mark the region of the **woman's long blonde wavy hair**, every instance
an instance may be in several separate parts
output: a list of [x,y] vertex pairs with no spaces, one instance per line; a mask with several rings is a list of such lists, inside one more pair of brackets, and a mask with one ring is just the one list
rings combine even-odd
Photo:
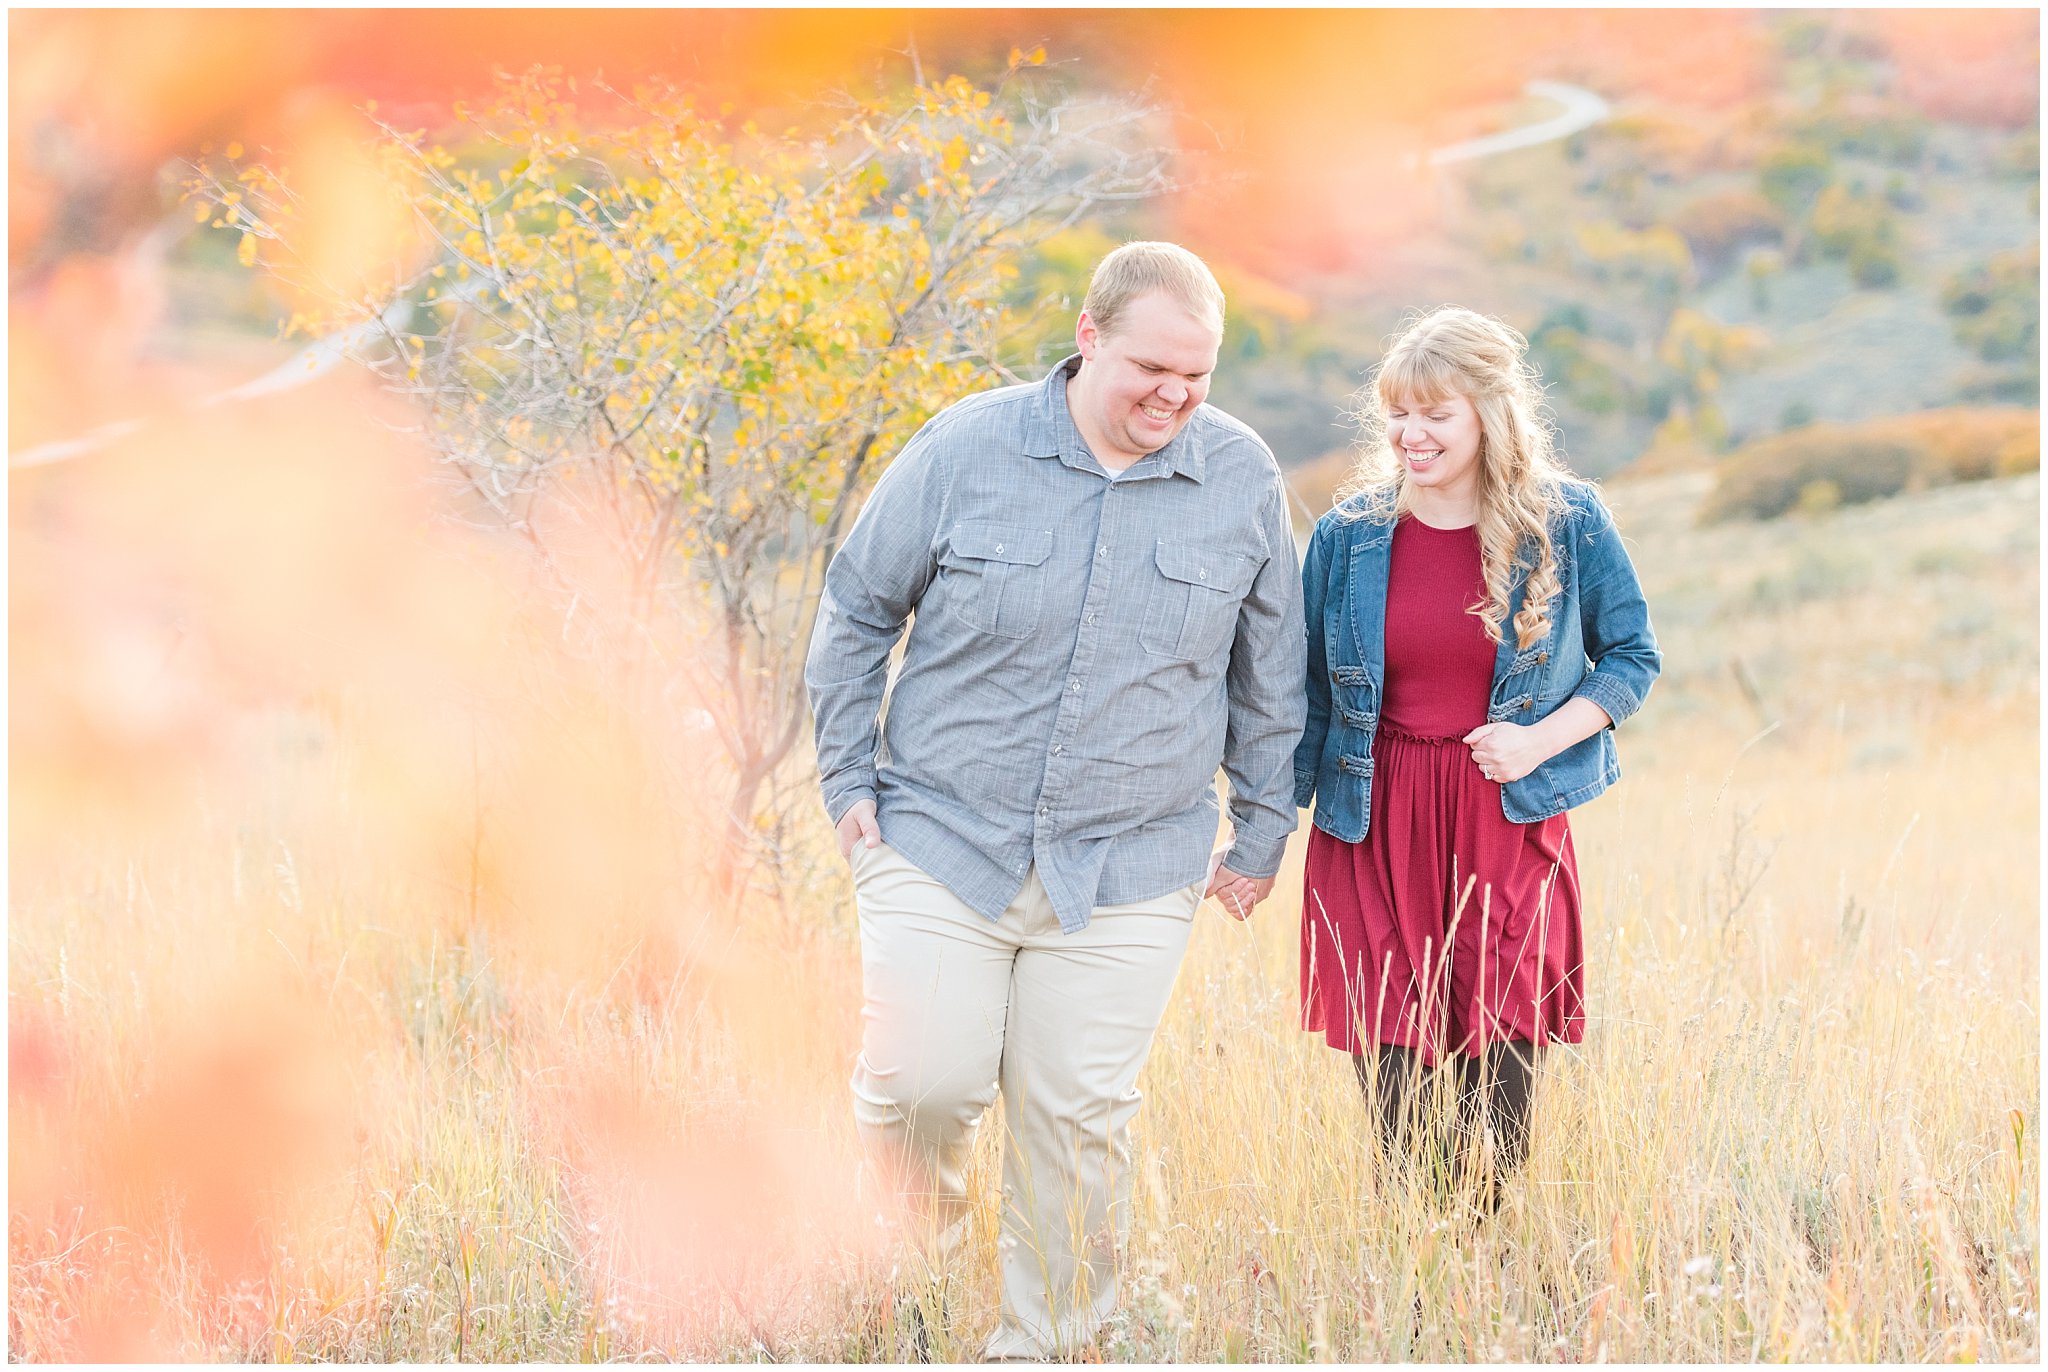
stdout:
[[1336,492],[1340,504],[1354,496],[1367,497],[1347,512],[1349,517],[1389,519],[1411,508],[1404,465],[1387,438],[1386,410],[1393,399],[1424,405],[1462,394],[1474,404],[1482,428],[1478,466],[1478,528],[1486,599],[1470,608],[1497,644],[1505,639],[1511,583],[1517,569],[1530,568],[1526,594],[1512,626],[1517,649],[1529,648],[1549,631],[1551,603],[1562,589],[1551,527],[1564,510],[1563,489],[1573,478],[1556,458],[1554,437],[1545,419],[1541,378],[1526,361],[1526,339],[1507,324],[1464,308],[1445,306],[1411,320],[1352,399],[1349,413],[1363,432],[1359,461]]

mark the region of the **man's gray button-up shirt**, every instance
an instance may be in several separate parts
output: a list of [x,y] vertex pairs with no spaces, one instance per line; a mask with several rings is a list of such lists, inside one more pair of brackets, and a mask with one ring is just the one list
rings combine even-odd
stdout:
[[[1305,719],[1305,643],[1297,563],[1282,479],[1271,453],[1247,426],[1203,404],[1172,442],[1118,474],[1108,473],[1087,449],[1067,409],[1066,382],[1079,358],[1069,358],[1043,382],[982,393],[946,409],[923,427],[883,476],[829,570],[806,665],[824,801],[835,823],[860,798],[874,798],[884,839],[986,917],[1000,919],[1034,861],[1065,931],[1084,927],[1093,907],[1151,899],[1203,879],[1218,819],[1214,774],[1220,761],[1230,786],[1234,840],[1227,864],[1246,876],[1274,875],[1294,824],[1292,754]],[[914,612],[907,647],[881,722],[890,653]]]

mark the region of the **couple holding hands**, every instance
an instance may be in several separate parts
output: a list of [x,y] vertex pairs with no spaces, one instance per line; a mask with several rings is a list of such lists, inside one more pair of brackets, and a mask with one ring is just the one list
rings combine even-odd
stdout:
[[[1077,351],[1040,382],[975,394],[933,417],[890,465],[830,567],[806,666],[824,800],[855,878],[864,984],[861,1048],[851,1086],[862,1141],[938,1257],[958,1241],[970,1207],[963,1176],[976,1121],[999,1096],[1005,1101],[1001,1310],[989,1358],[1069,1356],[1090,1342],[1116,1302],[1116,1256],[1128,1209],[1137,1082],[1203,898],[1242,918],[1271,892],[1299,807],[1315,806],[1304,871],[1301,949],[1303,1025],[1351,1057],[1389,1153],[1423,1163],[1486,1214],[1526,1153],[1533,1071],[1544,1044],[1580,1041],[1583,1019],[1579,885],[1567,812],[1619,778],[1613,728],[1640,707],[1661,662],[1638,580],[1606,507],[1555,458],[1522,337],[1494,319],[1451,307],[1421,317],[1397,338],[1358,397],[1366,439],[1358,468],[1298,561],[1280,468],[1252,429],[1204,403],[1222,339],[1224,296],[1205,264],[1174,244],[1119,247],[1096,267],[1076,328]],[[1458,1105],[1443,1128],[1417,1105],[1442,1072]],[[1219,763],[1229,784],[1232,839],[1213,859]],[[908,643],[891,691],[890,658],[909,621]]]

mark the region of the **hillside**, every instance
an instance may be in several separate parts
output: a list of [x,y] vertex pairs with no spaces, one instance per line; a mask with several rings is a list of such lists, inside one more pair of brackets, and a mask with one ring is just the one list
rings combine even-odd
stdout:
[[1887,757],[1930,711],[1972,701],[1986,714],[2015,710],[2030,718],[2038,691],[2040,479],[2033,473],[1886,500],[1820,515],[1699,527],[1695,519],[1710,478],[1694,474],[1606,482],[1603,488],[1638,563],[1666,659],[1663,676],[1640,722],[1652,737],[1698,727],[1760,730],[1775,724],[1782,735],[1830,731],[1875,761]]
[[[1441,168],[1422,185],[1388,188],[1434,201],[1421,230],[1376,254],[1370,270],[1339,279],[1288,282],[1318,307],[1304,323],[1250,318],[1258,348],[1225,360],[1215,398],[1261,429],[1287,465],[1307,462],[1344,440],[1336,412],[1407,311],[1450,301],[1500,315],[1529,335],[1575,467],[1602,476],[1650,454],[1654,465],[1685,466],[1758,437],[1815,420],[1850,421],[1962,403],[2032,404],[2037,393],[2038,307],[2039,144],[2036,129],[1957,122],[1910,100],[1903,58],[1873,41],[1813,49],[1809,19],[1761,15],[1774,34],[1776,67],[1747,99],[1709,111],[1648,90],[1617,94],[1611,118],[1570,139]],[[1528,98],[1501,105],[1493,122],[1508,126],[1556,113],[1552,103]],[[1579,76],[1598,91],[1599,72]]]

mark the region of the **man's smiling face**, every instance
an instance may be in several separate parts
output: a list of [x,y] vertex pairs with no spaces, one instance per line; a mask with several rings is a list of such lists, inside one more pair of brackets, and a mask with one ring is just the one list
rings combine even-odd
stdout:
[[1127,303],[1117,316],[1113,332],[1103,332],[1084,309],[1077,324],[1077,341],[1085,363],[1069,388],[1069,402],[1076,424],[1099,460],[1119,469],[1169,444],[1207,395],[1221,344],[1221,328],[1197,315],[1163,292],[1153,291]]

